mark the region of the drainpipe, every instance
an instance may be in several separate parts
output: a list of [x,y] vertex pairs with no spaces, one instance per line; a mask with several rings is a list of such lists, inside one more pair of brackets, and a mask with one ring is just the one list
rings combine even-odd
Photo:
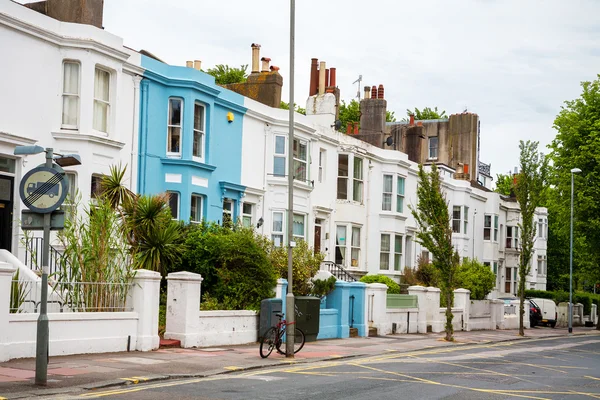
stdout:
[[[140,82],[142,77],[138,75],[132,76],[134,86],[133,109],[133,120],[131,136],[131,145],[130,166],[129,164],[130,172],[130,187],[133,192],[135,192],[137,188],[133,187],[134,161],[136,153],[136,149],[134,144],[139,141],[135,139],[137,138],[139,139],[138,131],[139,133],[139,118],[136,119],[135,116],[139,114],[139,98]],[[138,145],[139,148],[139,142]],[[140,183],[136,182],[138,184]]]
[[139,191],[142,195],[146,193],[146,179],[143,178],[146,172],[146,162],[148,126],[148,90],[149,84],[147,80],[142,80],[141,85],[141,96],[143,107],[140,114],[140,124],[141,122],[140,135],[141,141],[139,145],[140,151],[139,157],[138,184]]
[[[369,227],[370,203],[371,193],[370,186],[372,171],[373,166],[371,160],[369,160],[368,173],[368,182],[366,182],[367,189],[366,210],[367,210],[365,228],[366,232],[365,239],[365,247],[368,251],[369,247],[368,245],[369,239]],[[365,268],[368,274],[368,256],[365,260]]]
[[[267,150],[267,145],[268,135],[271,130],[271,126],[267,123],[264,127],[264,131],[263,154],[264,154],[263,161],[263,191],[264,191],[262,199],[262,217],[265,222],[266,219],[265,212],[265,208],[267,189],[267,174],[266,170]],[[264,221],[261,227],[261,234],[265,235],[264,234],[265,224]]]

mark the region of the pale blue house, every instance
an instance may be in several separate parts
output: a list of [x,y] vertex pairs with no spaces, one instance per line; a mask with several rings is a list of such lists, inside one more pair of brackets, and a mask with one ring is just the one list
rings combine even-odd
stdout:
[[213,77],[193,68],[172,66],[142,55],[142,66],[145,70],[141,86],[138,193],[145,194],[169,193],[173,218],[188,222],[213,221],[221,222],[229,218],[235,220],[239,217],[240,204],[245,188],[241,184],[242,135],[243,117],[246,111],[243,105],[243,96],[216,85]]

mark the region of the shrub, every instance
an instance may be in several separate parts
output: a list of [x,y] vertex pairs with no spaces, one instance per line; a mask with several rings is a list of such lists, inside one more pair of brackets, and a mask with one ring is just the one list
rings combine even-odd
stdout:
[[439,273],[437,268],[427,259],[418,256],[417,263],[417,269],[415,272],[415,276],[418,282],[422,285],[428,287],[430,286],[435,287],[439,287],[438,278]]
[[[312,284],[310,280],[318,271],[324,258],[322,253],[315,254],[314,250],[310,248],[307,242],[303,240],[298,240],[293,250],[293,294],[300,296],[311,295]],[[288,251],[286,247],[275,247],[271,241],[263,240],[262,244],[267,252],[269,258],[279,277],[287,279],[288,275]]]
[[263,239],[250,228],[245,228],[238,226],[233,229],[222,227],[214,223],[203,223],[195,227],[188,228],[185,242],[187,249],[183,255],[183,262],[176,270],[185,270],[201,274],[203,278],[202,289],[202,298],[210,303],[210,308],[216,308],[238,310],[247,309],[258,310],[262,299],[272,297],[272,291],[276,284],[277,274],[262,246]]
[[410,267],[406,266],[403,271],[403,273],[401,277],[401,282],[402,284],[406,284],[410,286],[416,285],[419,283],[416,276],[415,270],[414,270]]
[[335,287],[335,284],[337,280],[335,276],[331,276],[327,279],[316,279],[312,280],[311,295],[319,297],[325,296],[331,292]]
[[359,282],[370,283],[381,283],[387,285],[388,289],[388,294],[400,294],[400,286],[394,281],[390,278],[384,275],[379,274],[377,275],[366,275],[361,278]]
[[491,270],[489,266],[484,265],[476,260],[465,259],[458,269],[456,280],[457,287],[461,287],[471,291],[470,297],[474,300],[484,300],[487,295],[492,291],[495,286],[496,278],[495,274]]

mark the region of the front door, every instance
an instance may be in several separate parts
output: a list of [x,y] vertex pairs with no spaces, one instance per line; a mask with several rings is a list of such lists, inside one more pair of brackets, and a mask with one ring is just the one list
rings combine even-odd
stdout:
[[321,231],[322,227],[319,225],[315,225],[314,240],[314,250],[315,254],[316,254],[320,253],[321,249]]
[[0,249],[5,249],[11,252],[12,237],[13,213],[13,179],[14,178],[0,175]]

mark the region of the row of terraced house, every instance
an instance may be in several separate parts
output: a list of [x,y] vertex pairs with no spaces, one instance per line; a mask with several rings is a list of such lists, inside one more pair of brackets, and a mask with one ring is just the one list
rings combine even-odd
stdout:
[[[246,83],[217,86],[213,77],[201,71],[198,59],[183,66],[168,65],[148,51],[125,48],[122,39],[102,29],[102,1],[74,2],[66,14],[57,0],[49,0],[26,7],[10,1],[0,2],[0,41],[3,45],[3,60],[0,67],[0,246],[25,262],[28,256],[22,244],[19,218],[23,207],[16,187],[25,173],[43,162],[42,156],[14,157],[14,146],[34,144],[54,148],[57,153],[79,153],[83,165],[65,168],[73,195],[78,190],[85,205],[97,194],[98,181],[115,164],[128,165],[126,185],[141,194],[169,193],[173,218],[188,222],[236,220],[271,238],[278,246],[287,244],[287,211],[288,174],[294,174],[294,197],[293,234],[326,255],[325,260],[341,266],[354,276],[383,273],[398,281],[405,267],[416,267],[418,257],[429,259],[429,252],[416,242],[417,226],[408,206],[416,204],[418,164],[439,165],[452,218],[453,240],[461,257],[478,258],[495,272],[498,284],[491,297],[517,292],[520,212],[515,200],[492,192],[490,166],[479,161],[480,119],[475,113],[460,113],[441,120],[385,123],[387,105],[382,84],[365,88],[361,101],[361,126],[336,127],[340,98],[335,69],[315,59],[298,64],[312,70],[305,115],[295,114],[292,154],[288,153],[288,111],[279,108],[284,79],[256,43],[250,47],[252,71]],[[536,217],[537,238],[527,288],[546,289],[547,210],[539,207]],[[288,171],[288,157],[293,157],[294,171]]]

